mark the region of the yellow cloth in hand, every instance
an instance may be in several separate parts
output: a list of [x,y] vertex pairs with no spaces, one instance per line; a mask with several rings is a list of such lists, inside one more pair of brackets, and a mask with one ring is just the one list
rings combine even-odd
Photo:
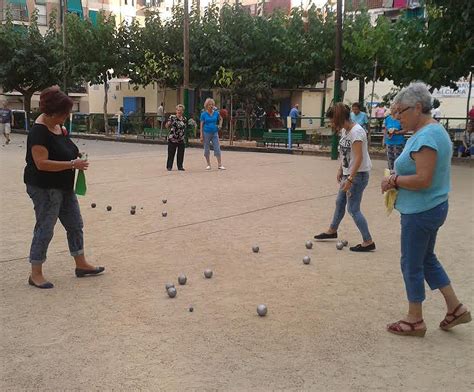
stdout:
[[[386,209],[387,216],[390,215],[394,208],[398,192],[396,189],[391,189],[385,192],[384,193],[384,202]],[[385,177],[391,176],[390,175],[390,171],[389,169],[385,169],[384,173]]]

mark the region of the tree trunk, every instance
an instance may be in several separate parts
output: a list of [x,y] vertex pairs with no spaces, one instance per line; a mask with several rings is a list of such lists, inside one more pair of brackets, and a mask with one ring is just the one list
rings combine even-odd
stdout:
[[232,118],[233,102],[232,91],[230,94],[230,106],[229,121],[229,129],[230,141],[230,145],[233,145],[233,133]]
[[104,125],[104,129],[106,136],[109,132],[108,117],[107,112],[108,100],[108,96],[109,84],[107,80],[106,80],[104,84],[104,102],[103,107]]
[[160,120],[160,134],[162,133],[163,125],[164,121],[166,116],[165,117],[166,112],[165,107],[166,109],[166,86],[163,86],[163,114]]
[[30,126],[31,106],[31,102],[32,96],[34,93],[34,91],[24,91],[23,95],[24,99],[24,110],[26,114],[25,130],[29,131]]
[[359,94],[358,101],[361,106],[364,106],[365,88],[365,79],[364,77],[360,77],[359,80]]

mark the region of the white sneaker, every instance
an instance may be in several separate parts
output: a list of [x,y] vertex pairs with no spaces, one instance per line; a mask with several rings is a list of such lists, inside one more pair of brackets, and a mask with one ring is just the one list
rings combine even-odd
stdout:
[[206,168],[206,170],[209,170],[207,171],[211,170],[211,166],[209,164]]
[[221,165],[221,166],[218,167],[218,169],[222,170],[226,170],[226,168],[225,167]]

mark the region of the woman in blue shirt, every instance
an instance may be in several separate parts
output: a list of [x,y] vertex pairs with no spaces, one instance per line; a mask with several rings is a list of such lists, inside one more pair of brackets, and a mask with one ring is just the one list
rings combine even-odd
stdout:
[[400,122],[392,116],[388,115],[384,121],[384,143],[386,146],[387,159],[388,163],[388,168],[393,171],[394,167],[394,162],[402,152],[405,144],[405,139],[404,135],[406,132],[406,130],[402,130]]
[[394,117],[399,119],[403,129],[413,130],[414,134],[407,142],[402,153],[395,162],[395,174],[383,179],[381,186],[383,191],[395,188],[399,189],[395,206],[401,215],[401,267],[409,303],[407,317],[386,326],[389,332],[400,335],[425,336],[426,326],[423,320],[422,304],[425,299],[425,279],[432,290],[439,289],[443,295],[447,305],[447,314],[439,326],[444,330],[448,330],[457,325],[471,321],[471,315],[467,308],[458,299],[452,287],[448,276],[434,253],[437,231],[444,224],[448,211],[448,194],[450,190],[450,173],[452,146],[449,136],[443,126],[430,117],[432,97],[425,83],[413,83],[398,93],[394,100]]
[[218,132],[222,125],[222,119],[219,114],[219,111],[214,109],[215,107],[215,101],[211,98],[207,98],[204,105],[205,110],[201,113],[200,122],[200,139],[204,146],[204,153],[207,163],[206,170],[211,170],[210,155],[210,143],[212,142],[215,157],[217,158],[218,164],[218,169],[225,170],[225,168],[222,164]]

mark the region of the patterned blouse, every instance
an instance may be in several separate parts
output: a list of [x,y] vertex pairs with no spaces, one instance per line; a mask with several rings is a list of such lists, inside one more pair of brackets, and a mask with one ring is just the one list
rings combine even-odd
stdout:
[[188,120],[183,116],[181,120],[175,115],[171,115],[169,119],[170,124],[169,129],[168,141],[175,143],[180,143],[184,142],[185,132],[188,124]]

